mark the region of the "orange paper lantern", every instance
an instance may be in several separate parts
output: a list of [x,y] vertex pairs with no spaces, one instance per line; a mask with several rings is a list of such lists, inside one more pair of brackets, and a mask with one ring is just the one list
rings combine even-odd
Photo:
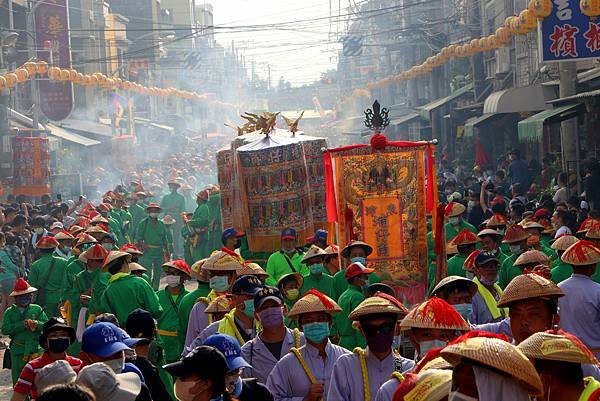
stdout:
[[600,0],[580,0],[580,8],[582,13],[587,16],[591,18],[595,18],[600,15]]
[[553,4],[551,0],[530,0],[529,5],[528,3],[528,8],[533,14],[537,19],[543,19],[549,16],[552,12]]
[[522,29],[528,31],[526,32],[531,32],[537,28],[537,19],[532,12],[527,9],[520,12],[519,17],[519,22]]
[[22,67],[26,69],[29,75],[32,76],[36,74],[37,72],[37,64],[33,62],[25,62]]
[[7,82],[5,78],[3,77],[5,76],[0,76],[0,89],[3,89],[7,87]]
[[60,68],[56,67],[50,67],[50,69],[48,71],[49,78],[53,80],[59,80],[61,71]]
[[28,71],[24,68],[20,68],[16,70],[15,73],[17,76],[17,82],[19,83],[23,83],[27,81],[29,77],[29,75]]
[[76,74],[78,74],[77,70],[74,69],[70,69],[69,72],[69,80],[75,82],[76,82],[78,75]]
[[48,66],[47,62],[43,61],[38,61],[36,64],[36,70],[38,74],[46,74],[48,71]]
[[8,88],[12,88],[16,86],[18,82],[18,78],[16,74],[14,73],[9,73],[5,75],[4,76],[4,77],[6,81],[6,87]]
[[69,70],[67,69],[61,69],[59,79],[63,81],[66,81],[70,79],[70,75],[71,75]]

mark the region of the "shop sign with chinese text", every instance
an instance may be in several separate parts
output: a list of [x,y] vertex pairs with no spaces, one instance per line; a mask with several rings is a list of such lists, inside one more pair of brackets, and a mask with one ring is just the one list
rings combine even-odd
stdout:
[[600,57],[600,19],[592,19],[581,12],[579,0],[552,0],[553,6],[552,13],[540,23],[539,36],[541,62],[563,61],[596,58]]

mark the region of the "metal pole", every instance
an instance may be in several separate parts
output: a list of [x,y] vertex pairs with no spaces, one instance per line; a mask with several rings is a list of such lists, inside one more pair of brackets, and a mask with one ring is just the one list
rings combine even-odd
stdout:
[[[562,161],[562,167],[565,172],[569,170],[569,165],[575,163],[577,178],[577,189],[579,194],[581,191],[580,167],[579,152],[579,138],[577,130],[577,118],[571,118],[561,123],[561,139]],[[576,62],[559,62],[559,96],[562,98],[576,94]]]
[[[32,129],[39,129],[39,95],[38,91],[37,78],[35,78],[30,80],[32,107]],[[36,58],[36,54],[34,53],[34,49],[36,45],[33,35],[28,35],[28,55],[30,60]],[[27,14],[27,27],[31,29],[31,32],[35,32],[35,22],[33,16],[33,9],[30,2],[30,8]],[[49,52],[52,54],[52,51]]]

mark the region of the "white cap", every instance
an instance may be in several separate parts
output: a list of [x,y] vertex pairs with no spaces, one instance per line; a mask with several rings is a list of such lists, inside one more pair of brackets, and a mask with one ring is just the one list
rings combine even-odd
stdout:
[[85,386],[90,389],[95,395],[97,400],[124,401],[134,401],[140,393],[141,387],[141,381],[138,375],[132,372],[117,374],[107,365],[103,363],[94,363],[81,369],[75,383]]

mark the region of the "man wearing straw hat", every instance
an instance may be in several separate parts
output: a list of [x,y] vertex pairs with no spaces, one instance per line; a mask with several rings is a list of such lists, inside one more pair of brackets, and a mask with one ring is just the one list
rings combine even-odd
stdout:
[[173,245],[173,240],[170,232],[164,223],[157,218],[162,210],[158,204],[154,203],[150,203],[146,209],[148,216],[141,221],[136,230],[136,241],[139,245],[138,248],[143,251],[144,255],[141,259],[141,264],[150,269],[152,284],[152,288],[156,291],[158,288],[162,271],[162,265],[165,261],[169,260]]
[[298,320],[298,325],[304,333],[306,344],[298,349],[294,348],[280,360],[272,371],[267,381],[267,387],[272,391],[275,401],[296,398],[313,401],[323,398],[328,392],[334,364],[339,357],[349,353],[349,351],[330,342],[329,337],[333,321],[332,316],[342,310],[329,296],[313,289],[304,294],[294,305],[288,314],[289,319]]
[[517,346],[534,364],[543,384],[544,396],[539,398],[550,401],[597,401],[600,397],[600,383],[595,378],[587,376],[582,369],[583,365],[597,365],[598,361],[592,352],[574,335],[561,331],[550,330],[534,334]]
[[191,276],[191,272],[189,266],[182,259],[178,259],[164,263],[163,268],[166,274],[165,279],[167,283],[164,289],[157,292],[158,298],[163,311],[157,323],[158,333],[164,346],[166,363],[170,363],[178,360],[180,355],[184,348],[185,334],[182,321],[187,320],[189,316],[181,316],[180,311],[181,303],[184,297],[188,292],[185,288],[184,284]]
[[223,251],[218,251],[212,255],[202,264],[201,269],[208,272],[210,292],[207,297],[199,297],[195,303],[189,315],[188,327],[186,332],[185,347],[188,347],[212,321],[210,317],[204,313],[207,306],[218,296],[226,294],[231,288],[235,280],[237,271],[243,267],[238,259]]
[[566,295],[559,300],[560,320],[560,327],[564,330],[576,335],[596,356],[600,355],[600,320],[598,316],[598,310],[600,310],[600,284],[595,283],[591,278],[596,270],[596,265],[600,260],[600,249],[587,240],[580,240],[568,248],[561,256],[562,261],[569,264],[574,268],[572,276],[558,285]]
[[498,284],[503,289],[515,277],[521,274],[523,272],[518,268],[513,265],[519,255],[528,250],[527,240],[530,235],[524,228],[517,224],[514,224],[508,227],[502,242],[509,245],[510,253],[501,265]]
[[177,256],[181,256],[183,251],[181,239],[181,230],[183,226],[181,214],[185,211],[185,200],[184,196],[177,192],[181,185],[177,179],[171,178],[167,184],[169,188],[170,193],[164,196],[160,202],[160,206],[163,210],[165,214],[172,216],[176,222],[173,228],[173,251]]
[[36,302],[45,309],[47,316],[59,316],[58,306],[63,299],[65,287],[66,260],[53,255],[54,250],[59,245],[57,240],[52,237],[43,237],[36,243],[36,247],[42,256],[32,264],[28,278],[31,285],[39,290]]
[[334,279],[326,272],[324,264],[324,260],[326,253],[323,249],[315,245],[312,245],[303,257],[301,263],[307,266],[310,272],[309,274],[303,276],[303,285],[300,292],[302,295],[311,289],[315,289],[329,297],[333,297],[335,292],[334,287]]
[[[95,244],[90,248],[78,256],[85,265],[85,269],[77,274],[73,282],[73,287],[69,301],[72,305],[70,319],[67,320],[71,326],[82,331],[88,323],[88,319],[91,322],[95,316],[100,313],[100,298],[108,284],[110,277],[108,273],[101,272],[100,268],[104,259],[108,255],[108,251],[99,244]],[[80,344],[78,341],[70,348],[73,354],[78,355]],[[81,312],[82,308],[86,308],[84,312]]]
[[196,280],[198,287],[194,290],[184,296],[182,300],[179,308],[182,319],[182,329],[184,334],[187,333],[188,322],[191,311],[197,301],[202,297],[207,297],[211,290],[209,286],[209,282],[208,271],[201,268],[206,259],[202,259],[193,263],[190,268],[192,279]]
[[578,238],[572,235],[566,234],[559,237],[552,242],[551,247],[556,251],[558,258],[552,262],[551,277],[552,281],[557,284],[569,278],[572,274],[573,270],[571,265],[562,261],[561,256],[569,247],[577,242]]
[[448,275],[465,277],[465,271],[463,268],[464,263],[469,254],[475,250],[476,245],[480,240],[474,233],[467,229],[464,229],[449,241],[451,244],[457,246],[458,253],[450,258],[447,263],[447,271]]
[[416,361],[421,360],[431,349],[443,347],[449,342],[455,339],[460,331],[466,331],[470,330],[470,326],[452,306],[440,298],[434,297],[412,308],[408,314],[404,317],[400,323],[401,330],[408,331],[408,336],[416,351]]
[[156,294],[145,280],[139,277],[130,274],[129,269],[129,264],[131,259],[131,255],[127,253],[118,251],[111,251],[105,258],[101,267],[101,272],[107,272],[111,274],[108,285],[102,294],[100,301],[100,310],[104,312],[109,312],[114,314],[117,318],[119,322],[125,322],[130,312],[138,308],[149,311],[156,318],[160,317],[163,311]]
[[446,347],[441,352],[441,356],[454,367],[452,389],[449,399],[458,400],[501,401],[530,401],[529,395],[540,396],[543,392],[541,380],[532,363],[513,345],[506,341],[506,338],[488,333],[486,337],[479,336],[470,338],[468,333],[465,340],[460,338]]
[[16,283],[14,289],[9,296],[14,297],[14,303],[5,311],[2,322],[2,333],[9,336],[11,340],[10,347],[11,366],[12,376],[12,383],[15,384],[21,371],[28,361],[37,357],[40,351],[38,340],[42,329],[42,325],[49,319],[40,306],[32,303],[33,295],[38,289],[29,285],[23,278],[19,278]]
[[404,376],[404,380],[398,385],[393,395],[392,401],[412,401],[415,394],[422,395],[419,401],[439,401],[446,400],[451,389],[452,377],[452,371],[445,369],[429,369],[417,374],[413,373],[408,373]]
[[367,349],[356,348],[353,353],[340,356],[334,365],[333,372],[327,397],[327,401],[373,401],[382,384],[388,380],[395,371],[401,373],[410,369],[414,366],[414,362],[396,356],[392,351],[392,346],[397,320],[406,315],[408,311],[397,300],[386,294],[378,293],[374,296],[366,299],[347,317],[354,322],[357,328],[366,337]]

